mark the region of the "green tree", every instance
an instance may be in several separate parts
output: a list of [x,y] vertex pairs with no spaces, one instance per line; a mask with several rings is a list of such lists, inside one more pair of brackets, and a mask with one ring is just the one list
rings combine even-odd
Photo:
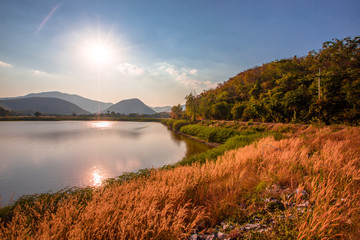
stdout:
[[191,120],[193,123],[196,119],[197,111],[198,98],[197,100],[195,91],[194,93],[191,92],[190,94],[185,97],[186,101],[186,111],[185,109],[186,114]]
[[217,103],[213,105],[212,104],[211,112],[214,119],[228,120],[231,119],[231,105],[229,104],[225,101],[222,101]]
[[246,107],[246,103],[244,102],[237,102],[233,107],[231,110],[231,113],[234,120],[239,119],[241,119],[244,111]]
[[174,106],[171,108],[170,117],[174,119],[181,119],[183,115],[183,112],[182,107],[179,103],[178,105]]

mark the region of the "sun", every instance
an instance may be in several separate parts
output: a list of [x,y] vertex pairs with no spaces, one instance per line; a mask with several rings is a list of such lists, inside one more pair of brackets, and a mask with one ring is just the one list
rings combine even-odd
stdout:
[[95,40],[90,40],[85,42],[82,47],[82,54],[85,58],[86,62],[90,63],[92,65],[99,66],[103,66],[109,64],[113,61],[115,48],[114,50],[114,48],[111,44],[105,41],[98,39],[93,39]]

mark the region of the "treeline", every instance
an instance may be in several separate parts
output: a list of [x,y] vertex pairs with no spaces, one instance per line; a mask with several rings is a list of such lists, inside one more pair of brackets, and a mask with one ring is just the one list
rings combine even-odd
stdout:
[[162,112],[153,114],[140,114],[136,113],[124,114],[112,112],[104,113],[96,114],[98,113],[90,114],[83,114],[79,115],[75,113],[71,115],[53,114],[45,113],[37,111],[32,114],[32,113],[25,114],[17,112],[7,110],[7,109],[0,107],[0,117],[6,117],[14,119],[23,117],[25,119],[30,119],[30,117],[35,117],[40,118],[38,117],[59,118],[67,118],[84,119],[99,118],[130,119],[137,119],[160,118],[168,118],[170,117],[170,113],[166,112]]
[[245,121],[280,122],[284,123],[297,122],[301,123],[322,122],[327,124],[338,123],[360,124],[360,36],[325,42],[318,52],[312,51],[303,57],[294,57],[290,59],[277,60],[242,72],[225,82],[220,84],[214,89],[206,90],[198,95],[191,93],[186,97],[186,109],[183,115],[178,106],[174,106],[171,114],[173,118],[185,117],[194,119],[241,120]]

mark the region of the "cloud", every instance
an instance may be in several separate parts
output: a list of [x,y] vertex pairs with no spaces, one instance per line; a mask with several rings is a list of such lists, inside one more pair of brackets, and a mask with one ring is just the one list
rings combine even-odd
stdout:
[[196,75],[198,71],[197,69],[192,69],[188,71],[190,72],[189,73],[193,75]]
[[[217,84],[212,82],[207,79],[205,80],[201,80],[202,76],[198,74],[198,70],[194,68],[187,68],[166,62],[161,62],[153,63],[152,65],[145,68],[137,66],[137,65],[125,62],[118,65],[117,69],[124,75],[136,77],[142,75],[142,81],[145,79],[151,79],[155,82],[165,82],[169,83],[169,81],[179,86],[184,87],[187,89],[193,89],[197,91],[201,91],[205,88],[213,88],[217,86]],[[145,74],[148,78],[143,78]]]
[[3,67],[12,67],[14,66],[10,64],[5,62],[0,61],[0,66]]
[[117,67],[120,72],[125,75],[140,75],[144,73],[144,70],[136,65],[128,63],[121,63],[123,64],[119,64],[118,67]]
[[161,62],[163,63],[158,63],[158,68],[161,72],[166,73],[173,77],[178,83],[185,86],[186,87],[199,89],[203,85],[202,81],[196,80],[198,79],[193,78],[193,75],[197,74],[198,70],[196,69],[181,68],[181,69],[177,68],[175,65],[167,63],[168,62]]
[[32,70],[32,72],[36,75],[47,75],[47,73],[39,70]]
[[208,88],[216,88],[218,84],[219,83],[210,82],[212,81],[206,81],[204,82],[203,82],[207,89]]

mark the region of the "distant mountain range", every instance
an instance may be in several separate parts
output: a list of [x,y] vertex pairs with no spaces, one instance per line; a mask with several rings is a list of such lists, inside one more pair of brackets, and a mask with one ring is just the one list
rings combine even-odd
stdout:
[[75,114],[79,115],[84,114],[89,114],[89,112],[85,110],[74,104],[64,100],[56,98],[36,97],[30,97],[28,98],[20,98],[16,99],[0,100],[0,106],[8,110],[23,114],[34,114],[35,112],[39,112],[43,114],[47,114],[68,115]]
[[57,91],[51,91],[53,92],[32,93],[31,93],[27,95],[13,98],[3,98],[6,99],[20,99],[37,97],[54,98],[61,99],[67,101],[76,105],[88,112],[93,113],[100,112],[114,104],[112,103],[107,103],[89,99],[73,94],[62,93]]
[[152,108],[143,103],[142,101],[136,98],[132,99],[123,100],[115,104],[93,100],[79,96],[79,95],[63,93],[56,91],[51,92],[33,93],[23,96],[7,98],[0,98],[0,106],[10,111],[17,112],[23,114],[32,114],[36,112],[40,112],[44,114],[52,114],[65,115],[78,114],[76,115],[95,113],[102,113],[113,112],[123,114],[128,114],[132,113],[152,115],[160,112],[169,112],[172,108],[169,106]]
[[123,100],[113,105],[105,110],[104,112],[113,112],[123,114],[127,114],[134,113],[152,115],[150,114],[154,114],[158,113],[151,108],[143,103],[143,102],[136,98],[133,99],[131,99]]
[[170,106],[166,106],[162,107],[152,107],[153,110],[159,113],[160,112],[170,112],[172,107]]

